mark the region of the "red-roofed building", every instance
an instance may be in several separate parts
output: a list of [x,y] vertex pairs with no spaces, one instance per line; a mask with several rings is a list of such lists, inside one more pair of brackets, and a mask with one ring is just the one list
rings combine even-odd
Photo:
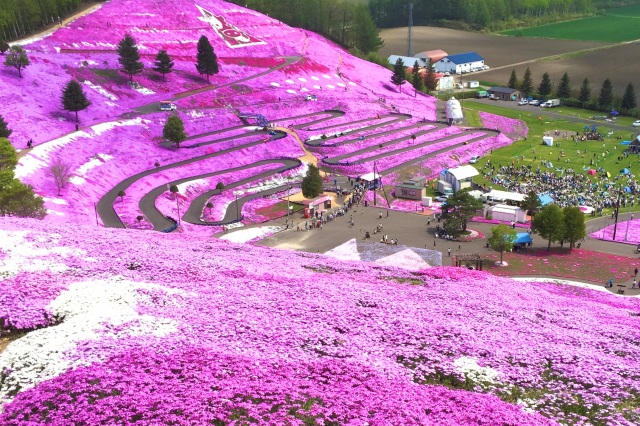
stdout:
[[413,56],[417,57],[415,58],[420,58],[424,60],[427,63],[430,58],[433,64],[434,63],[438,61],[447,56],[448,56],[448,53],[442,50],[437,49],[439,50],[432,50],[419,53]]

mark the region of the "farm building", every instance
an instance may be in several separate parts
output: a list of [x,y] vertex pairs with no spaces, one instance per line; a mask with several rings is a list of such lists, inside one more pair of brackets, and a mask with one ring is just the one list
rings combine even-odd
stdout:
[[454,193],[462,189],[467,188],[471,188],[473,184],[473,177],[479,175],[479,173],[473,166],[469,165],[465,165],[460,167],[452,168],[448,169],[445,174],[444,179],[447,182],[451,183]]
[[512,101],[516,100],[521,97],[521,93],[519,90],[512,88],[496,86],[497,87],[491,87],[488,91],[489,94],[500,100]]
[[419,53],[413,56],[422,59],[427,63],[430,58],[433,64],[434,64],[438,61],[447,56],[448,56],[448,53],[442,50],[437,49],[439,50],[432,50]]
[[470,52],[466,53],[454,55],[449,55],[441,59],[435,63],[435,69],[439,72],[447,72],[459,74],[470,72],[474,69],[482,67],[484,64],[484,59],[478,54],[474,52]]
[[435,75],[436,79],[436,90],[440,91],[449,90],[453,90],[455,87],[455,81],[454,77],[436,73]]
[[395,185],[395,198],[402,198],[414,200],[421,200],[426,196],[425,182],[425,178],[414,178]]
[[460,103],[455,97],[451,97],[446,103],[445,107],[446,119],[450,124],[454,123],[458,123],[462,121],[463,115]]
[[405,67],[413,67],[417,60],[419,67],[425,67],[427,64],[426,60],[420,58],[404,56],[396,55],[390,55],[387,60],[390,65],[395,65],[398,59],[402,59],[403,63],[404,63]]

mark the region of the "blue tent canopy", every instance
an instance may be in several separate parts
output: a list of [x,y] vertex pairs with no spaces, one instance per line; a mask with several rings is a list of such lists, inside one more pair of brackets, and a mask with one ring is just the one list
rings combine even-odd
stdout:
[[553,203],[554,200],[548,194],[544,194],[538,196],[540,202],[542,206],[544,206],[548,204]]
[[523,233],[517,233],[516,236],[516,244],[528,243],[532,242],[532,239],[529,233],[525,232]]
[[620,172],[623,174],[628,175],[626,174],[630,174],[630,170],[627,168],[623,168]]
[[632,192],[630,187],[629,186],[625,186],[627,187],[624,187],[624,191],[627,193],[631,193]]

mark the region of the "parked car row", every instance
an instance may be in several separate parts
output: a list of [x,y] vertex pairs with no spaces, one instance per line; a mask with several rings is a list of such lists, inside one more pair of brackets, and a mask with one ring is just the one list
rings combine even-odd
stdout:
[[521,106],[526,105],[539,106],[543,108],[548,108],[560,106],[561,103],[559,99],[541,100],[534,99],[530,98],[526,99],[523,98],[518,101],[518,105]]
[[491,68],[487,65],[481,65],[483,66],[474,67],[469,70],[460,70],[462,71],[455,73],[459,75],[461,74],[464,74],[472,72],[476,72],[490,69]]

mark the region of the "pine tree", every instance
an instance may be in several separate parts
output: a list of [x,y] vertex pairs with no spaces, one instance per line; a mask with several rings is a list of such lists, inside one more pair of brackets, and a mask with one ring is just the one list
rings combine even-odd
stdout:
[[511,73],[507,86],[508,87],[514,89],[516,89],[518,86],[518,81],[516,73],[514,68]]
[[3,117],[0,114],[0,138],[9,138],[12,132],[12,130],[8,128],[8,124],[4,121]]
[[314,198],[318,196],[323,193],[323,185],[322,178],[320,174],[319,170],[314,164],[310,164],[307,173],[301,182],[301,186],[302,192],[304,197],[309,199]]
[[379,31],[374,22],[371,16],[368,5],[362,4],[357,6],[354,15],[354,25],[355,29],[354,34],[354,46],[364,54],[371,52],[376,52],[385,44],[379,35]]
[[571,96],[570,78],[567,72],[565,72],[562,77],[559,84],[556,94],[558,98],[565,99],[570,98]]
[[[633,109],[637,106],[637,102],[634,87],[632,83],[629,83],[626,88],[622,99],[621,106],[624,109],[628,111]],[[0,122],[0,133],[1,131],[1,120]]]
[[13,67],[17,69],[19,73],[19,77],[22,78],[21,70],[30,64],[29,59],[24,51],[21,46],[18,45],[10,46],[9,53],[6,55],[4,65],[8,67]]
[[210,75],[217,74],[219,70],[217,59],[212,46],[207,37],[203,35],[200,38],[197,45],[196,68],[200,75],[207,75],[207,82],[209,82]]
[[552,85],[551,80],[549,74],[545,72],[542,77],[541,83],[540,84],[538,88],[538,92],[541,97],[546,97],[551,94],[552,90]]
[[140,56],[134,39],[127,33],[124,38],[118,43],[117,52],[119,56],[118,61],[122,67],[121,71],[129,75],[130,82],[133,82],[133,75],[143,72],[144,65],[140,61]]
[[583,105],[591,101],[591,89],[590,84],[587,78],[585,78],[582,83],[581,87],[580,88],[578,99]]
[[174,65],[174,62],[169,55],[166,50],[160,50],[157,55],[155,59],[153,71],[160,73],[163,77],[163,81],[165,81],[165,75],[172,72],[172,69]]
[[435,76],[435,69],[432,61],[430,57],[427,64],[427,71],[425,79],[425,85],[427,89],[428,93],[430,93],[436,89],[437,83]]
[[521,90],[525,96],[526,97],[528,97],[533,91],[533,83],[531,75],[531,72],[529,68],[527,68],[523,77],[523,79],[521,85]]
[[599,107],[603,110],[607,110],[611,107],[613,100],[613,90],[611,82],[607,77],[603,83],[601,89],[598,100]]
[[0,137],[0,216],[15,216],[20,217],[43,218],[46,214],[46,210],[44,207],[44,200],[35,194],[32,186],[23,184],[22,182],[15,178],[14,171],[17,164],[17,154],[8,139]]
[[78,112],[87,108],[91,103],[86,97],[79,82],[73,79],[66,85],[63,91],[62,100],[63,109],[67,111],[75,112],[76,118],[76,123],[78,123]]
[[405,65],[402,59],[398,58],[393,68],[393,73],[391,81],[394,85],[398,86],[400,93],[401,91],[401,86],[406,83],[406,76]]
[[424,88],[424,81],[420,72],[418,63],[417,59],[413,67],[412,80],[412,85],[414,88],[416,92],[421,92]]
[[184,131],[184,125],[182,120],[176,115],[171,115],[167,121],[163,129],[163,137],[168,140],[174,143],[179,147],[180,143],[186,139],[186,134]]

